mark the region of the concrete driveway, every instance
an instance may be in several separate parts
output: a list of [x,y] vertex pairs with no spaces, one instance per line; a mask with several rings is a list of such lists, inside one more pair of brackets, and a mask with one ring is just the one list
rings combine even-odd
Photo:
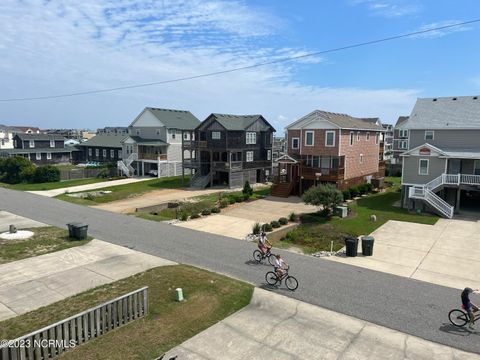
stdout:
[[0,265],[0,321],[16,316],[71,296],[97,286],[112,282],[158,266],[173,265],[177,263],[120,246],[97,240],[93,240],[86,245]]
[[459,218],[457,219],[441,219],[434,225],[426,225],[396,221],[389,221],[371,234],[375,239],[373,256],[365,257],[361,255],[361,247],[359,241],[359,257],[332,256],[326,259],[406,277],[449,287],[461,289],[465,287],[480,288],[480,279],[478,275],[480,271],[480,220],[473,218]]
[[43,223],[39,222],[20,216],[4,211],[0,211],[0,233],[3,232],[8,231],[10,225],[15,225],[19,229],[41,227],[50,226]]
[[265,223],[277,220],[281,217],[287,217],[292,212],[299,214],[313,212],[318,210],[316,207],[304,204],[299,197],[280,198],[270,196],[264,199],[261,199],[246,203],[239,203],[222,210],[222,214],[208,216],[185,222],[176,223],[175,225],[194,230],[231,237],[239,239],[244,239],[246,235],[252,232],[252,228],[255,223]]
[[469,353],[412,336],[351,317],[270,292],[256,288],[251,303],[245,308],[169,351],[165,358],[177,355],[179,359],[191,360],[222,359],[234,360],[257,359],[337,359],[352,360],[369,359],[373,360],[434,359],[443,360],[452,359],[480,359],[479,355]]

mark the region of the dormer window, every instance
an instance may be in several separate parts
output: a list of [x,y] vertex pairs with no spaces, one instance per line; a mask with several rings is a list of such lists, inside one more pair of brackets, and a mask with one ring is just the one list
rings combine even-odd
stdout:
[[55,147],[55,140],[50,140],[50,147]]
[[34,148],[35,146],[35,141],[33,140],[29,140],[29,146],[30,148]]

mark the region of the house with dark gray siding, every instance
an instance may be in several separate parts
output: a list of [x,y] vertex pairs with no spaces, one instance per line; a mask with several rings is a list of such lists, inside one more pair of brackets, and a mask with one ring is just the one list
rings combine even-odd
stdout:
[[116,162],[122,159],[122,145],[121,141],[127,136],[124,134],[118,133],[110,133],[108,134],[103,134],[97,135],[90,139],[78,145],[79,148],[83,149],[84,160],[90,162],[111,163]]
[[408,120],[409,116],[400,116],[397,121],[393,129],[392,150],[392,158],[390,159],[392,164],[402,163],[401,162],[400,154],[408,150],[408,129],[404,126]]
[[395,129],[405,134],[408,147],[400,156],[402,160],[402,206],[412,210],[433,211],[449,218],[462,211],[480,211],[480,98],[476,96],[428,98],[418,99],[408,120]]

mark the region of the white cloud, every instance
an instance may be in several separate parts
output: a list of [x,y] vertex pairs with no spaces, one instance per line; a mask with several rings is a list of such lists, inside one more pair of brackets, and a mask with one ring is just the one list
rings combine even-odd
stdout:
[[[52,0],[48,2],[4,0],[0,4],[0,76],[2,80],[0,98],[37,96],[105,88],[173,79],[211,72],[310,52],[306,49],[265,47],[260,45],[282,30],[282,20],[260,10],[247,7],[243,1],[200,0],[184,1],[87,0],[75,3]],[[300,66],[323,66],[324,58],[313,57],[213,77],[117,92],[44,101],[1,103],[0,122],[29,122],[33,125],[62,127],[85,126],[93,128],[116,124],[126,125],[146,106],[188,109],[202,119],[210,112],[245,113],[263,113],[279,131],[290,122],[316,108],[362,116],[379,116],[388,121],[394,121],[399,114],[408,113],[416,98],[416,91],[409,89],[394,89],[326,88],[319,86],[307,86],[294,81],[295,67]]]
[[[469,31],[473,29],[473,25],[462,25],[460,26],[455,26],[442,29],[435,30],[412,36],[414,38],[436,38],[445,36],[452,33],[460,32]],[[456,24],[462,22],[459,20],[445,20],[447,21],[436,22],[428,24],[423,25],[419,28],[413,31],[423,31],[436,28],[439,28]]]
[[377,16],[387,17],[388,18],[405,16],[410,15],[417,13],[421,10],[421,7],[417,4],[409,0],[352,0],[350,4],[357,5],[365,5],[372,15]]

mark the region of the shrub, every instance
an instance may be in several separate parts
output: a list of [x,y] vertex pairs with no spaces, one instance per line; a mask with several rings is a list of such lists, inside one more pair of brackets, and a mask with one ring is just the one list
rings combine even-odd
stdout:
[[228,200],[229,202],[229,204],[235,204],[236,202],[236,198],[232,196],[229,196]]
[[226,198],[222,199],[220,201],[219,207],[222,208],[226,208],[229,204],[229,200]]
[[182,211],[180,214],[180,220],[183,221],[187,221],[188,219],[188,213],[186,211]]
[[247,194],[243,194],[243,200],[246,201],[250,198],[250,195]]
[[235,194],[234,197],[235,195],[236,202],[242,202],[244,201],[244,197],[243,194]]
[[0,176],[3,182],[11,184],[15,184],[23,182],[29,182],[32,180],[35,169],[35,165],[29,160],[23,157],[15,156],[3,160],[0,164]]
[[284,217],[281,217],[278,221],[281,225],[285,225],[288,224],[288,219]]
[[264,224],[262,226],[263,231],[267,232],[271,232],[273,229],[272,225],[268,223]]
[[351,198],[354,198],[358,196],[359,194],[358,188],[356,187],[352,187],[349,189],[351,196]]
[[258,235],[260,233],[261,227],[259,223],[255,223],[252,227],[252,232],[254,235]]
[[247,199],[251,196],[253,195],[253,190],[249,183],[249,181],[246,181],[245,183],[242,191],[243,195],[247,197]]
[[200,214],[196,213],[192,214],[190,217],[191,219],[195,219],[200,218]]
[[97,174],[97,178],[108,178],[109,176],[109,171],[106,169],[105,169],[101,171]]
[[374,187],[372,183],[367,183],[366,185],[365,183],[366,190],[367,188],[367,193],[371,193],[373,191]]
[[361,184],[357,186],[358,191],[360,195],[364,195],[367,191],[365,184]]
[[279,222],[277,221],[271,221],[270,226],[271,224],[272,228],[279,228],[281,226]]
[[206,209],[202,210],[201,214],[205,216],[209,215],[211,214],[211,210],[209,209]]
[[347,190],[343,190],[342,193],[344,201],[345,200],[349,200],[351,197],[350,192],[347,188]]
[[316,206],[322,206],[326,209],[331,210],[336,206],[338,206],[343,200],[342,192],[335,187],[335,185],[329,184],[324,185],[320,185],[316,187],[313,187],[306,191],[303,196],[302,199],[306,204],[310,204]]
[[325,208],[323,209],[319,212],[319,215],[324,218],[328,218],[330,215],[330,209],[326,208]]
[[296,222],[298,220],[298,216],[295,212],[291,212],[289,215],[289,221],[294,222]]
[[45,166],[37,167],[34,172],[33,177],[33,182],[38,183],[55,182],[59,182],[60,180],[60,170],[56,167],[51,165],[47,165]]
[[216,207],[214,207],[211,209],[211,213],[219,213],[221,212],[220,208]]

